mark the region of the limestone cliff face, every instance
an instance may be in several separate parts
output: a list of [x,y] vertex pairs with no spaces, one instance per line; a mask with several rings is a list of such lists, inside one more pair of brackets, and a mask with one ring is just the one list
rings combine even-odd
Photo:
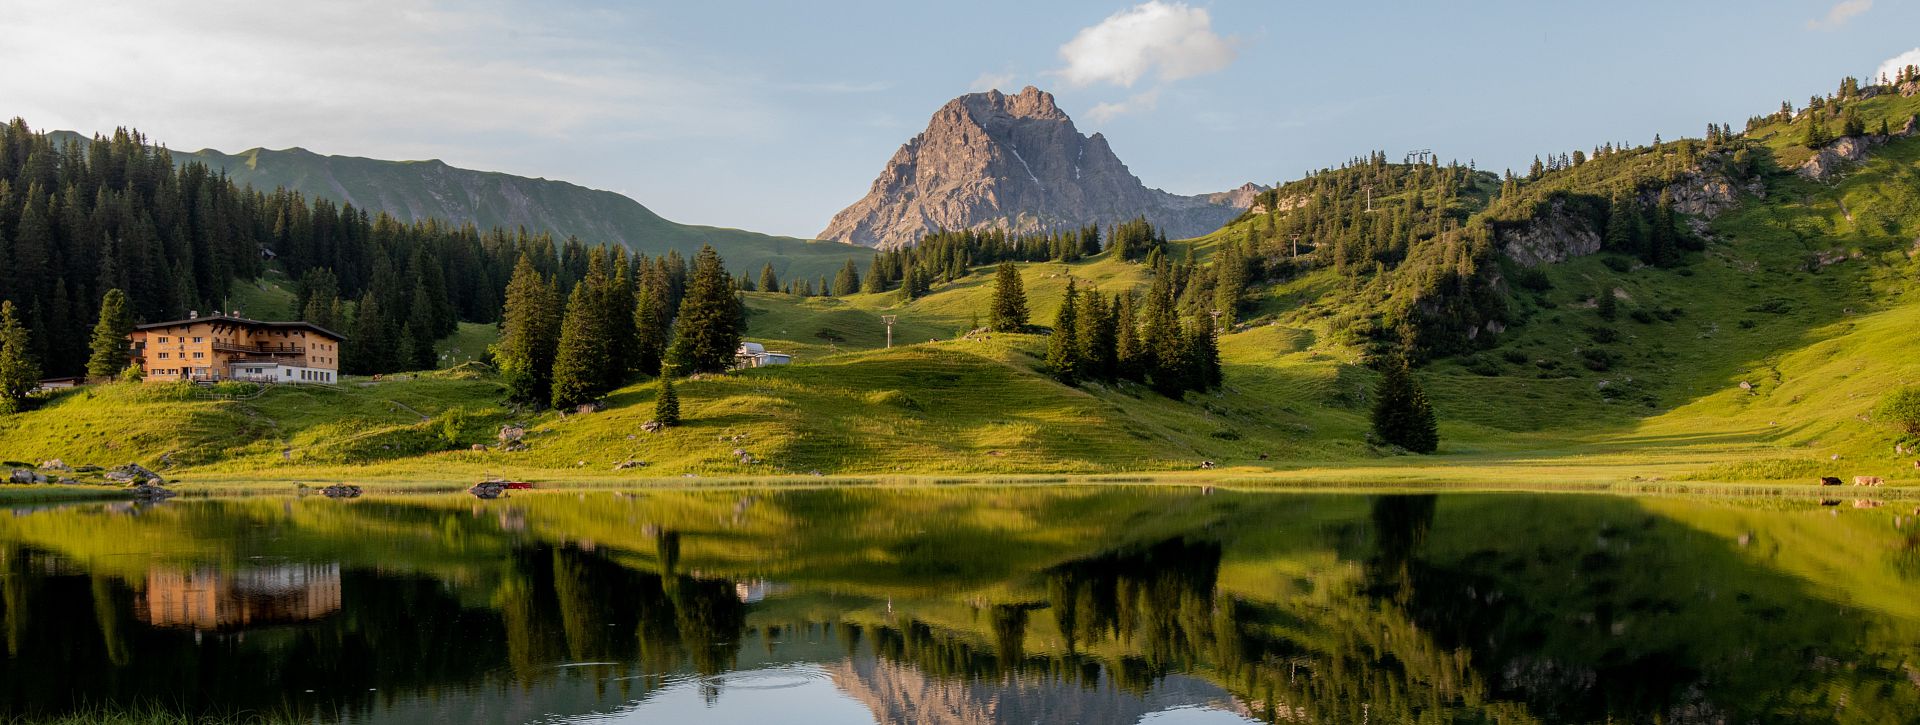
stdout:
[[1259,188],[1188,197],[1146,187],[1117,157],[1101,134],[1082,135],[1049,94],[1030,86],[1011,96],[995,91],[965,95],[946,103],[932,118],[926,130],[902,146],[887,163],[866,196],[836,215],[819,238],[883,248],[911,245],[927,232],[943,229],[1001,229],[1019,234],[1076,227],[1091,223],[1108,225],[1142,215],[1175,239],[1209,233],[1244,209]]

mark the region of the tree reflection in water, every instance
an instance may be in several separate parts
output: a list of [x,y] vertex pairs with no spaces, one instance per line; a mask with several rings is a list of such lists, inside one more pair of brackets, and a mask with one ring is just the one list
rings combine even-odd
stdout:
[[[782,662],[842,662],[841,687],[891,666],[952,697],[998,697],[1011,713],[1093,713],[1090,696],[1151,700],[1172,682],[1210,682],[1224,707],[1269,722],[1895,721],[1920,708],[1920,628],[1910,607],[1915,524],[1880,518],[1602,497],[1170,495],[1119,491],[973,493],[1023,517],[980,527],[927,500],[947,493],[781,492],[758,495],[749,518],[724,494],[693,493],[600,503],[533,497],[494,512],[438,499],[276,507],[250,502],[185,502],[131,512],[74,506],[0,518],[0,618],[8,646],[0,677],[8,714],[61,713],[81,703],[161,702],[191,712],[268,711],[309,719],[403,717],[413,702],[487,701],[504,687],[552,712],[593,712],[640,701],[691,677],[710,701],[725,696],[727,673]],[[1796,556],[1844,545],[1870,566],[1834,570]],[[204,601],[225,609],[158,618],[148,612],[167,586],[183,613]],[[1846,603],[1876,597],[1891,603],[1864,610]],[[1079,526],[1072,537],[1044,537],[1055,526]],[[300,586],[337,587],[302,599]]]

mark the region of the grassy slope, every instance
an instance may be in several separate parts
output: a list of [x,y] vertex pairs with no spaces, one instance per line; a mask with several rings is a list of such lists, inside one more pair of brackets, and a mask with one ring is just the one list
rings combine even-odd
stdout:
[[[1421,373],[1443,417],[1444,457],[1382,459],[1361,443],[1370,375],[1329,335],[1331,272],[1314,273],[1265,289],[1245,323],[1222,340],[1227,390],[1177,404],[1133,387],[1067,389],[1036,374],[1044,337],[1011,335],[961,339],[991,295],[987,268],[912,302],[893,294],[803,299],[768,293],[749,293],[751,339],[798,354],[799,365],[691,382],[682,392],[691,425],[656,437],[637,430],[651,415],[652,383],[617,390],[608,413],[584,417],[534,416],[534,450],[520,454],[433,452],[445,410],[462,409],[472,420],[450,437],[463,449],[506,420],[494,382],[459,374],[325,390],[276,391],[250,404],[171,400],[157,392],[107,389],[66,395],[42,410],[0,423],[0,453],[11,459],[59,455],[98,463],[189,450],[205,478],[379,477],[456,480],[485,471],[554,477],[611,477],[610,465],[630,458],[648,463],[622,477],[795,474],[996,474],[1188,470],[1205,458],[1272,480],[1321,483],[1468,481],[1497,485],[1688,476],[1727,480],[1799,479],[1816,473],[1915,476],[1909,462],[1891,457],[1892,432],[1866,419],[1880,392],[1920,378],[1920,299],[1913,295],[1912,237],[1920,218],[1920,138],[1895,141],[1836,182],[1822,184],[1776,174],[1765,196],[1713,221],[1709,250],[1683,269],[1617,271],[1596,256],[1548,267],[1549,291],[1515,293],[1520,323],[1492,351],[1435,364]],[[1068,276],[1110,292],[1145,284],[1144,269],[1101,257],[1072,264],[1026,264],[1022,270],[1035,323],[1050,322]],[[1920,109],[1920,99],[1882,98],[1868,102],[1871,122]],[[1793,158],[1792,131],[1766,127],[1753,133],[1782,160]],[[447,347],[478,347],[493,334],[486,326],[464,326]],[[1597,346],[1613,352],[1610,369],[1583,367],[1581,351]],[[1601,320],[1591,301],[1603,292],[1620,299],[1618,319]],[[886,314],[897,315],[894,350],[883,351]],[[1808,263],[1817,254],[1839,251],[1846,260],[1823,266]],[[102,441],[97,430],[125,431],[124,444]],[[1233,227],[1195,242],[1203,252]],[[744,450],[763,463],[741,465],[733,450]],[[425,424],[391,400],[435,418]]]
[[[210,149],[172,152],[177,162],[201,162],[241,183],[266,191],[281,187],[365,209],[384,211],[406,222],[431,218],[474,224],[483,229],[494,227],[552,233],[559,239],[571,235],[590,243],[621,243],[652,256],[672,249],[690,257],[703,244],[711,244],[730,262],[753,272],[770,263],[784,276],[831,276],[849,258],[864,266],[872,250],[849,244],[762,234],[746,230],[671,222],[627,196],[560,181],[456,168],[439,161],[394,161],[314,153],[298,147],[278,150],[256,148],[232,154]],[[88,138],[74,132],[56,131],[56,142],[88,143]]]
[[[675,223],[618,194],[563,182],[454,168],[438,161],[391,161],[341,156],[324,156],[301,149],[267,150],[258,148],[231,155],[209,149],[175,156],[225,170],[240,182],[264,189],[284,187],[367,208],[387,211],[404,220],[435,218],[474,223],[480,227],[527,228],[560,236],[574,235],[590,243],[623,241],[631,248],[656,256],[674,248],[689,256],[703,243],[712,244],[727,259],[753,271],[770,262],[784,274],[812,277],[835,272],[846,259],[864,260],[872,252],[850,245],[760,234],[744,230]],[[516,203],[501,203],[491,194],[504,194]]]

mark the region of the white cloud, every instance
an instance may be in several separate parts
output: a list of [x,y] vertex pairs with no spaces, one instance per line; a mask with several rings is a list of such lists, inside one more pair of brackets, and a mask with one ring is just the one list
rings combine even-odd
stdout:
[[1234,42],[1213,32],[1207,9],[1154,0],[1112,15],[1096,25],[1084,29],[1058,50],[1067,65],[1057,73],[1070,84],[1080,86],[1110,84],[1129,87],[1150,74],[1163,83],[1219,71],[1235,60]]
[[88,3],[0,0],[0,94],[6,115],[21,115],[37,128],[68,128],[86,133],[135,124],[155,140],[179,148],[215,144],[231,152],[244,145],[303,145],[325,152],[408,158],[442,155],[471,164],[497,162],[518,152],[529,137],[587,141],[621,138],[710,138],[761,131],[766,117],[729,78],[699,68],[684,52],[619,37],[610,16],[489,5],[447,5],[427,0],[350,0],[289,4],[237,0]]
[[990,90],[1012,88],[1017,75],[1011,72],[997,73],[988,71],[981,74],[969,84],[969,92],[982,92]]
[[1817,30],[1832,30],[1843,26],[1853,18],[1871,9],[1874,0],[1842,0],[1830,8],[1824,17],[1807,21],[1807,28]]
[[1890,80],[1898,77],[1899,70],[1907,66],[1920,66],[1920,48],[1916,48],[1895,56],[1883,62],[1869,81],[1878,83],[1879,78],[1883,75]]
[[1157,107],[1160,89],[1156,88],[1145,92],[1133,95],[1121,101],[1099,103],[1089,110],[1088,115],[1095,123],[1103,123],[1125,113],[1141,111],[1150,111]]

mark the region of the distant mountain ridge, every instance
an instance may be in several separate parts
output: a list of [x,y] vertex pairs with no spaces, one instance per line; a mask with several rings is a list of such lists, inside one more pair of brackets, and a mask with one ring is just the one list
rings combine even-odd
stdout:
[[1241,213],[1263,187],[1251,183],[1233,191],[1185,197],[1145,186],[1113,152],[1103,134],[1082,135],[1048,92],[1029,86],[1011,97],[996,90],[959,96],[935,112],[926,130],[903,145],[886,165],[866,196],[836,215],[819,237],[886,249],[912,244],[926,233],[941,229],[1002,229],[1018,234],[1098,224],[1110,225],[1142,215],[1175,239],[1207,234]]
[[[714,245],[734,272],[756,271],[770,262],[781,275],[809,277],[832,274],[849,258],[864,261],[868,251],[844,244],[763,234],[736,229],[677,223],[664,218],[637,201],[620,194],[561,181],[455,167],[438,160],[394,161],[352,156],[324,155],[296,147],[279,150],[254,148],[231,155],[214,149],[172,153],[178,162],[198,161],[226,173],[237,182],[267,191],[279,187],[411,221],[431,218],[480,227],[520,228],[578,238],[587,243],[615,243],[655,256],[673,249],[689,256],[704,243]],[[75,132],[56,132],[60,139],[88,140]]]

